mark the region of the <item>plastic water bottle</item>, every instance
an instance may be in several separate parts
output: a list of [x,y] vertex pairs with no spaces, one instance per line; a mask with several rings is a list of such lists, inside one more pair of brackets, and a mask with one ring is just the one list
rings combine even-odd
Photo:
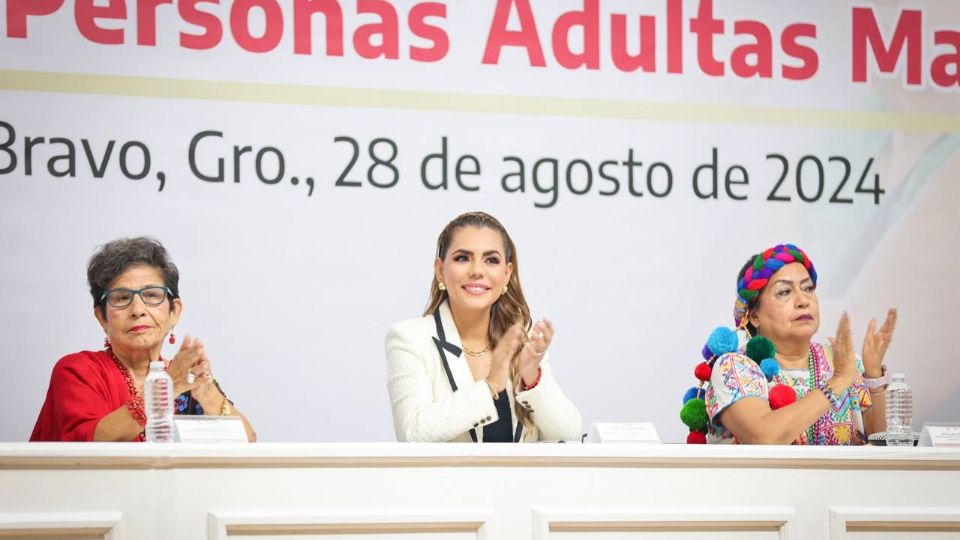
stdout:
[[913,446],[914,442],[913,432],[911,426],[913,407],[912,391],[905,381],[905,375],[901,373],[893,373],[885,394],[887,427],[886,440],[886,446]]
[[158,360],[150,363],[149,372],[144,382],[144,403],[147,420],[145,432],[147,442],[157,442],[164,443],[173,441],[173,381],[164,369],[163,362]]

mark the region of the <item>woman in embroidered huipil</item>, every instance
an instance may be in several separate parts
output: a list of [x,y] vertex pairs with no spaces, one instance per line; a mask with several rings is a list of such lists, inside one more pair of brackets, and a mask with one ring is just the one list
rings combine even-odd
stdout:
[[[835,336],[828,345],[811,341],[821,322],[816,292],[817,274],[810,259],[796,245],[777,245],[752,257],[738,274],[738,295],[735,308],[735,319],[739,328],[768,339],[775,347],[774,360],[762,368],[742,350],[721,355],[713,361],[705,394],[710,442],[734,442],[755,444],[865,445],[868,434],[886,430],[883,391],[887,381],[883,359],[894,330],[897,314],[895,309],[890,309],[884,322],[878,329],[876,319],[869,323],[861,351],[862,360],[855,354],[847,313],[842,316]],[[796,401],[791,403],[793,392],[776,392],[776,385],[786,385],[795,391]],[[784,393],[791,395],[786,406],[771,397]]]
[[[94,305],[93,314],[106,335],[103,351],[81,351],[64,357],[54,366],[47,395],[30,438],[31,441],[143,441],[146,419],[143,397],[143,384],[151,361],[159,359],[163,342],[175,343],[173,331],[183,307],[179,292],[179,272],[163,246],[155,238],[140,237],[118,239],[101,246],[89,261],[87,276]],[[211,364],[201,341],[186,336],[177,354],[165,364],[177,394],[175,414],[210,415],[236,415],[242,419],[250,441],[256,437],[251,426],[227,398],[211,375]]]

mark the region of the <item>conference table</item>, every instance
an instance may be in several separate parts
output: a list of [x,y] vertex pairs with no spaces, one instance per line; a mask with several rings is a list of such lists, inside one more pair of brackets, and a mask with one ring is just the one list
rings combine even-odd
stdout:
[[606,444],[506,444],[290,443],[216,444],[0,443],[0,538],[150,540],[406,539],[698,539],[960,539],[960,448],[798,447]]

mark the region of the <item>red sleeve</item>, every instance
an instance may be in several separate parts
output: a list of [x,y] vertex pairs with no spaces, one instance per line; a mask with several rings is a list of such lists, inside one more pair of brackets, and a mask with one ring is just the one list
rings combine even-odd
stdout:
[[[122,381],[122,376],[99,358],[99,353],[83,352],[64,357],[54,366],[47,395],[30,440],[35,441],[92,441],[97,424],[104,417],[123,405],[129,394]],[[116,379],[121,379],[118,386]]]

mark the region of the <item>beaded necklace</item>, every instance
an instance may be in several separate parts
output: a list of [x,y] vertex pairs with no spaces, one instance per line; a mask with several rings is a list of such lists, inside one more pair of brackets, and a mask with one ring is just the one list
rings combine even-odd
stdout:
[[[814,365],[814,354],[811,345],[811,348],[808,354],[808,364],[809,376],[808,380],[809,392],[813,391],[819,387],[819,382],[817,378],[817,371]],[[808,444],[812,445],[816,444],[815,437],[817,431],[816,426],[821,421],[819,417],[815,422],[808,427],[807,434]]]
[[[128,389],[129,395],[126,405],[130,411],[133,418],[143,428],[146,423],[146,418],[144,402],[142,397],[137,390],[130,371],[116,356],[111,347],[107,347],[106,351],[121,373]],[[137,435],[137,440],[143,443],[146,439],[144,430]]]
[[[820,380],[819,373],[818,364],[820,360],[820,356],[811,344],[808,354],[808,377],[805,384],[808,388],[808,393],[818,388]],[[819,431],[817,427],[821,420],[819,417],[815,422],[808,427],[805,432],[807,436],[807,444],[812,445],[817,444],[816,437]],[[794,378],[781,371],[775,378],[778,384],[784,384],[791,387],[800,381],[800,377]]]

